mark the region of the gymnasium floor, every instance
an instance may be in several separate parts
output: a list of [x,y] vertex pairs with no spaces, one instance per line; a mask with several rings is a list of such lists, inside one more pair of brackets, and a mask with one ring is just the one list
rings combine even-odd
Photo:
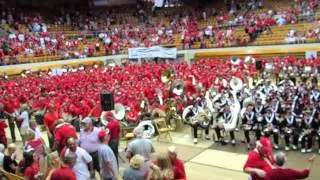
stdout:
[[[154,159],[159,153],[166,153],[167,148],[172,145],[176,146],[178,152],[178,156],[185,162],[185,167],[188,179],[193,180],[247,180],[248,176],[242,172],[243,165],[247,158],[245,144],[241,143],[242,137],[242,131],[236,133],[237,145],[233,147],[232,145],[224,146],[216,144],[212,141],[200,139],[198,144],[194,145],[192,140],[190,128],[186,125],[181,132],[170,132],[173,140],[172,142],[157,141],[155,137],[153,141],[156,151],[153,155]],[[307,163],[307,158],[312,154],[302,154],[299,152],[288,152],[288,158],[287,167],[298,168],[304,168]],[[320,179],[320,155],[318,155],[311,173],[309,180],[316,180]],[[125,159],[125,155],[123,151],[126,145],[126,142],[121,142],[120,149],[120,155],[124,161],[120,161],[120,173],[123,173],[124,168],[128,167],[128,163]],[[21,137],[17,135],[17,143],[20,152],[22,149]],[[8,138],[9,136],[9,142],[11,141],[8,128],[6,128]],[[44,133],[44,139],[47,140],[46,134]],[[17,130],[16,128],[16,134],[19,134]]]

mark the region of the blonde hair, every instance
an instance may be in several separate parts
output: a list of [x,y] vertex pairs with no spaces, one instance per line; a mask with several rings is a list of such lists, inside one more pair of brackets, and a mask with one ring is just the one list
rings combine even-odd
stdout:
[[151,175],[151,179],[154,180],[163,180],[174,179],[174,176],[172,168],[171,162],[167,154],[162,154],[158,156],[157,161],[157,165],[159,168],[159,170],[153,170],[152,174]]
[[137,154],[133,156],[130,160],[130,167],[134,169],[141,169],[143,167],[144,163],[144,159],[141,155]]
[[[59,156],[57,152],[51,152],[53,153],[49,153],[46,158],[46,169],[48,170],[59,167],[61,163]],[[59,160],[56,160],[57,159]]]

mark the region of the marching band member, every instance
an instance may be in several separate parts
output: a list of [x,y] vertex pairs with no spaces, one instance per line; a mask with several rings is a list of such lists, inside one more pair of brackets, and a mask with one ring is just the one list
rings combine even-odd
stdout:
[[[304,110],[303,122],[302,122],[304,126],[303,125],[303,130],[301,134],[299,139],[301,142],[301,152],[303,153],[307,152],[308,153],[312,152],[312,124],[315,116],[316,110],[312,111],[306,110],[305,112]],[[306,145],[307,142],[307,147]]]
[[256,120],[255,112],[253,111],[253,107],[252,105],[248,105],[248,106],[242,117],[242,124],[244,128],[244,133],[246,140],[248,150],[252,148],[252,145],[250,139],[249,132],[255,130],[252,128],[254,128]]
[[287,109],[285,116],[284,114],[284,119],[280,124],[280,129],[281,133],[283,133],[285,141],[285,151],[289,151],[290,149],[290,139],[292,136],[293,141],[292,142],[291,147],[293,150],[297,150],[298,145],[298,141],[299,135],[296,133],[295,132],[294,128],[296,128],[296,117],[292,112],[289,107],[289,109]]
[[[219,121],[220,125],[218,125],[215,127],[215,131],[219,142],[223,145],[226,145],[227,143],[223,138],[221,135],[221,131],[224,130],[223,124],[231,123],[232,119],[232,114],[229,106],[225,105],[225,107],[218,113],[217,118]],[[230,136],[232,145],[235,145],[235,137],[233,129],[231,132],[230,130]]]
[[273,144],[274,149],[279,149],[279,133],[277,115],[275,112],[275,109],[267,109],[267,112],[264,118],[266,122],[266,126],[263,133],[265,137],[269,137],[269,136],[273,135],[274,145]]
[[262,104],[262,100],[260,98],[256,98],[255,105],[254,103],[254,108],[256,119],[255,127],[256,131],[256,139],[260,139],[261,135],[261,131],[263,131],[263,127],[264,127],[266,123],[264,118],[265,112],[266,111],[264,105]]

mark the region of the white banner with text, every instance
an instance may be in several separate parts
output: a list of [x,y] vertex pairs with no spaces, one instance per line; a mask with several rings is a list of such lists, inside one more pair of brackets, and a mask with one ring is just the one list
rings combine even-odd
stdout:
[[174,60],[177,56],[177,49],[176,47],[170,48],[158,46],[154,46],[152,47],[148,47],[134,48],[130,48],[128,49],[128,53],[129,59],[148,58],[174,58]]

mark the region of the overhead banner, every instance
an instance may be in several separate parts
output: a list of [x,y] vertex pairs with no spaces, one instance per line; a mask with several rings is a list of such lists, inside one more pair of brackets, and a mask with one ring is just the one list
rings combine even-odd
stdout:
[[128,53],[129,59],[148,58],[171,58],[175,59],[177,56],[177,49],[176,47],[170,48],[158,46],[154,46],[152,47],[148,47],[134,48],[130,48],[128,49]]

